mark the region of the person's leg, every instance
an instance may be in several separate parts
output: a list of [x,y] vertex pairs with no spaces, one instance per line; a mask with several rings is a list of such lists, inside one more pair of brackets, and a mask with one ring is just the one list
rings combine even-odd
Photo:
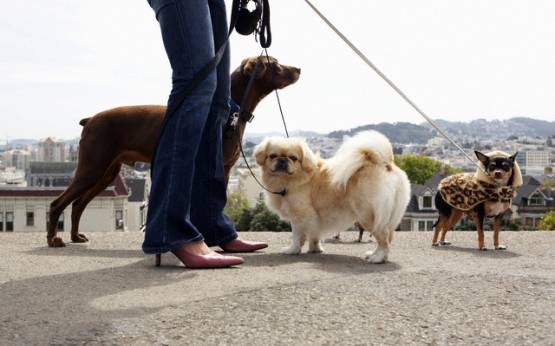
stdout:
[[[229,72],[229,46],[217,68],[217,85],[204,131],[202,135],[201,143],[195,164],[196,166],[192,195],[191,218],[193,224],[197,227],[204,237],[207,245],[212,246],[235,239],[237,234],[231,221],[223,212],[226,202],[226,187],[221,146],[222,127],[226,120],[229,113],[230,81]],[[207,0],[212,22],[212,31],[214,35],[214,42],[216,51],[226,41],[228,29],[227,25],[225,4],[223,0]]]
[[[235,248],[222,246],[225,250],[252,251],[266,247],[266,244],[257,244],[238,241],[233,242],[237,237],[235,227],[223,210],[226,203],[226,185],[222,154],[222,129],[229,115],[230,83],[230,72],[229,59],[230,51],[229,45],[217,69],[217,87],[212,102],[209,115],[204,130],[196,162],[196,168],[193,189],[193,202],[191,206],[191,220],[203,235],[208,246],[216,245],[235,244]],[[208,0],[216,50],[226,41],[228,33],[228,26],[226,20],[226,8],[223,0]]]
[[[143,247],[144,253],[159,253],[178,248],[184,244],[204,239],[190,219],[191,190],[195,168],[195,160],[216,87],[216,72],[213,72],[189,94],[186,100],[170,118],[165,131],[161,137],[154,164],[145,236]],[[163,41],[172,69],[172,90],[168,103],[172,103],[180,91],[193,79],[195,75],[214,55],[214,47],[212,27],[207,0],[152,0],[151,3],[161,27]]]

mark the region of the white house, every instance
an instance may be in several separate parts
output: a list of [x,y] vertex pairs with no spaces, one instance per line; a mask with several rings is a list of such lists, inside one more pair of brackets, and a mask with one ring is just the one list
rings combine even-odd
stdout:
[[[0,232],[46,232],[49,209],[49,204],[64,191],[64,187],[14,187],[0,186]],[[128,206],[128,198],[129,192],[122,178],[118,175],[114,182],[87,205],[80,222],[80,230],[84,232],[93,231],[122,231],[127,230]],[[59,231],[69,231],[71,227],[71,203],[59,218],[58,225]]]

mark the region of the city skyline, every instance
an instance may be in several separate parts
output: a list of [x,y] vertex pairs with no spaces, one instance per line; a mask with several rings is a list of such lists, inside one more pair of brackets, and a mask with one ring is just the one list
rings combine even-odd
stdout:
[[[551,44],[555,31],[555,2],[537,1],[532,5],[523,1],[451,2],[432,0],[417,3],[399,0],[390,2],[320,0],[315,4],[430,116],[449,120],[500,119],[523,116],[546,120],[555,119],[555,65],[555,49]],[[0,18],[0,41],[5,48],[0,69],[4,78],[0,82],[2,123],[0,138],[74,138],[80,135],[79,120],[111,107],[132,104],[160,104],[165,102],[170,86],[170,70],[163,48],[157,23],[146,1],[138,2],[132,0],[84,2],[55,1],[48,2],[6,3]],[[424,120],[377,76],[364,65],[310,10],[303,1],[285,0],[271,3],[273,43],[269,52],[284,63],[302,67],[302,74],[298,83],[280,93],[289,129],[325,133],[383,121],[420,123]],[[283,127],[274,96],[270,95],[257,109],[255,121],[247,128],[247,133],[262,133]],[[253,38],[232,34],[232,69],[246,56],[258,54],[261,50]]]

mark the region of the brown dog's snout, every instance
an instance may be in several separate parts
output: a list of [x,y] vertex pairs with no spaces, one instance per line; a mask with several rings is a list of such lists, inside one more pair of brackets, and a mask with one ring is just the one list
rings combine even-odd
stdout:
[[496,178],[501,178],[503,174],[501,171],[496,171],[495,170],[494,175]]

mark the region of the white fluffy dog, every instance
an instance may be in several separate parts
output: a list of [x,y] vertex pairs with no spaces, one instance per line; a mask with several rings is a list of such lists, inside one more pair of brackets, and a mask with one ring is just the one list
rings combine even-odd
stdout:
[[268,189],[283,195],[266,193],[268,206],[282,218],[291,222],[293,237],[291,246],[283,251],[287,254],[299,254],[306,240],[309,244],[309,252],[318,253],[323,251],[319,240],[324,234],[344,230],[357,221],[374,235],[378,246],[374,252],[368,252],[365,258],[372,263],[383,263],[387,259],[394,232],[401,220],[410,199],[410,184],[405,173],[394,164],[392,146],[386,136],[374,131],[360,133],[344,142],[334,157],[328,160],[321,159],[312,152],[304,140],[300,139],[267,138],[255,148],[254,154],[257,164],[262,168],[262,181]]

